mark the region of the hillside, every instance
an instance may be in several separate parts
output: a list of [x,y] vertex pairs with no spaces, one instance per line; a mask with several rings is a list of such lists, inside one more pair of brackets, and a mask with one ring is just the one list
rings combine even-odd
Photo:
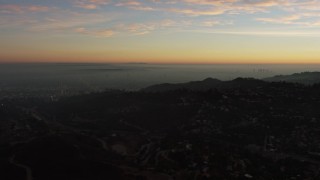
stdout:
[[267,84],[266,82],[259,80],[251,78],[237,78],[233,80],[229,81],[222,81],[217,79],[209,78],[208,78],[201,81],[194,81],[186,83],[169,84],[169,83],[153,85],[142,89],[142,91],[149,92],[160,92],[177,90],[181,89],[197,91],[204,91],[212,89],[222,89],[243,88],[250,88],[266,86]]
[[290,75],[278,75],[276,76],[263,79],[264,80],[270,82],[281,82],[281,81],[285,82],[298,83],[305,84],[309,85],[317,83],[320,83],[320,72],[303,72],[301,73],[297,73]]
[[[16,180],[35,179],[85,180],[90,179],[97,180],[101,179],[150,180],[157,179],[161,180],[243,179],[319,179],[320,159],[320,112],[317,107],[320,107],[320,86],[306,86],[289,83],[269,83],[258,80],[238,78],[232,81],[225,82],[209,79],[203,81],[181,84],[191,89],[173,89],[169,90],[128,92],[124,91],[110,91],[67,97],[53,102],[43,101],[39,99],[0,99],[0,167],[4,170],[0,175],[0,179]],[[224,87],[205,90],[209,87]],[[219,86],[206,86],[218,83]]]

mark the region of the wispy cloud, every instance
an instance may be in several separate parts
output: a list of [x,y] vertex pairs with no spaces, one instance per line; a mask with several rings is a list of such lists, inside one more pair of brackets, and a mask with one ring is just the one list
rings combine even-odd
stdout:
[[259,30],[255,31],[224,31],[206,30],[185,30],[185,32],[201,33],[210,34],[217,34],[236,35],[255,36],[260,36],[279,37],[320,37],[320,32],[310,31],[276,31],[272,30],[268,31],[263,31]]
[[97,30],[89,30],[85,28],[81,27],[82,28],[77,28],[76,27],[75,32],[83,34],[95,36],[100,37],[110,37],[116,34],[115,33],[114,31],[109,29]]
[[223,5],[237,2],[239,0],[182,0],[182,2],[195,4],[202,5]]
[[[46,31],[65,32],[69,32],[76,28],[80,28],[90,26],[96,26],[100,24],[104,24],[109,22],[113,20],[114,16],[110,13],[99,14],[93,13],[89,13],[79,12],[60,10],[56,11],[61,13],[54,13],[54,14],[44,18],[39,19],[37,23],[30,26],[28,30],[37,31]],[[105,36],[104,33],[99,31],[95,33]]]
[[121,2],[114,4],[117,6],[140,6],[143,4],[141,2],[137,1],[123,1],[125,2]]
[[86,26],[90,26],[108,22],[113,19],[113,15],[109,13],[100,14],[94,13],[77,12],[65,9],[57,8],[52,8],[44,14],[38,15],[32,15],[33,11],[26,14],[25,13],[11,14],[13,13],[3,15],[0,20],[2,28],[8,27],[17,28],[21,31],[38,32],[57,32],[61,33],[74,31],[72,29]]
[[183,8],[185,9],[179,8],[181,9],[177,8],[173,8],[171,9],[167,9],[167,11],[178,13],[180,13],[190,15],[196,16],[203,15],[219,15],[224,14],[227,10],[223,8],[214,8],[207,10],[201,10],[190,8]]
[[112,2],[110,1],[112,0],[74,0],[74,2],[73,2],[75,6],[86,9],[92,9],[90,10],[96,9],[100,6],[106,5]]
[[201,25],[207,27],[212,27],[222,25],[232,25],[233,23],[232,21],[228,21],[212,20],[207,20],[202,22],[201,21]]
[[297,15],[293,15],[277,18],[256,18],[256,20],[263,22],[273,23],[284,24],[296,24],[299,19],[300,21],[301,17],[303,16],[295,14]]
[[[142,35],[164,30],[174,30],[174,32],[181,30],[199,29],[200,30],[225,26],[236,27],[238,21],[246,21],[252,23],[251,27],[258,24],[273,24],[277,26],[298,26],[301,28],[315,28],[320,26],[320,0],[170,0],[83,0],[68,0],[69,3],[61,4],[54,6],[34,4],[6,4],[0,5],[0,12],[2,16],[0,21],[1,27],[23,26],[23,30],[34,31],[74,32],[86,35],[101,37],[112,37],[116,35]],[[119,14],[116,18],[114,14]]]
[[169,19],[165,19],[157,22],[139,23],[122,24],[118,24],[114,26],[106,28],[94,29],[90,29],[82,27],[81,28],[77,28],[76,27],[75,32],[82,34],[99,37],[111,37],[117,35],[127,35],[132,36],[149,34],[150,33],[157,30],[162,30],[166,28],[172,28],[177,27],[179,23]]
[[[277,8],[286,12],[291,11],[302,10],[306,10],[313,11],[320,10],[320,1],[316,0],[179,0],[171,1],[149,0],[154,3],[154,6],[150,5],[145,10],[150,9],[167,12],[171,12],[185,14],[193,16],[213,16],[225,14],[256,13],[260,12],[265,13],[269,12],[274,10],[271,8]],[[144,4],[139,2],[139,6],[147,6]],[[165,5],[161,7],[156,6],[159,4]],[[142,7],[141,9],[135,8],[138,10],[144,10]]]
[[296,13],[291,15],[279,17],[269,18],[256,18],[256,20],[261,22],[268,23],[280,24],[289,25],[301,25],[307,27],[319,27],[320,22],[318,19],[319,16],[320,18],[320,13],[316,12],[304,12],[300,13]]
[[6,4],[4,5],[0,5],[0,13],[18,13],[35,12],[45,12],[49,11],[50,8],[46,6],[32,5],[24,5],[10,4]]

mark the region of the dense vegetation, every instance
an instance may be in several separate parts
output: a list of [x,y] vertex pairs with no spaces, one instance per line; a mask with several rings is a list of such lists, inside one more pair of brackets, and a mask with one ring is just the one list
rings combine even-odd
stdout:
[[26,179],[28,172],[35,179],[64,179],[68,180],[97,179],[252,179],[319,179],[320,159],[320,85],[307,86],[288,83],[269,83],[251,79],[238,79],[219,86],[212,87],[205,84],[221,83],[211,78],[202,82],[178,85],[169,85],[153,86],[137,92],[111,91],[63,98],[54,102],[46,102],[40,99],[13,99],[0,101],[0,116],[0,164],[5,171],[0,174],[0,179]]

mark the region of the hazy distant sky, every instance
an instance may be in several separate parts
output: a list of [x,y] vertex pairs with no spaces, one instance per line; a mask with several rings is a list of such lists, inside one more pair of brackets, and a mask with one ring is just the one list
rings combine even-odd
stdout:
[[320,0],[164,0],[28,0],[0,0],[0,62],[37,62],[41,61],[48,62],[66,61],[71,62],[144,62],[167,63],[320,63]]

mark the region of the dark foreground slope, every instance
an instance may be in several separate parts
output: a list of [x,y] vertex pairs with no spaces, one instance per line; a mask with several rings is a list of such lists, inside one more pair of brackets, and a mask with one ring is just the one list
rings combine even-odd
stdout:
[[210,89],[187,89],[157,92],[153,91],[128,92],[116,91],[77,96],[62,99],[56,102],[44,102],[40,99],[2,100],[0,106],[0,179],[68,180],[133,179],[176,179],[180,180],[197,179],[319,179],[320,159],[320,85],[306,86],[284,83],[267,83],[249,79],[238,79],[235,87]]

